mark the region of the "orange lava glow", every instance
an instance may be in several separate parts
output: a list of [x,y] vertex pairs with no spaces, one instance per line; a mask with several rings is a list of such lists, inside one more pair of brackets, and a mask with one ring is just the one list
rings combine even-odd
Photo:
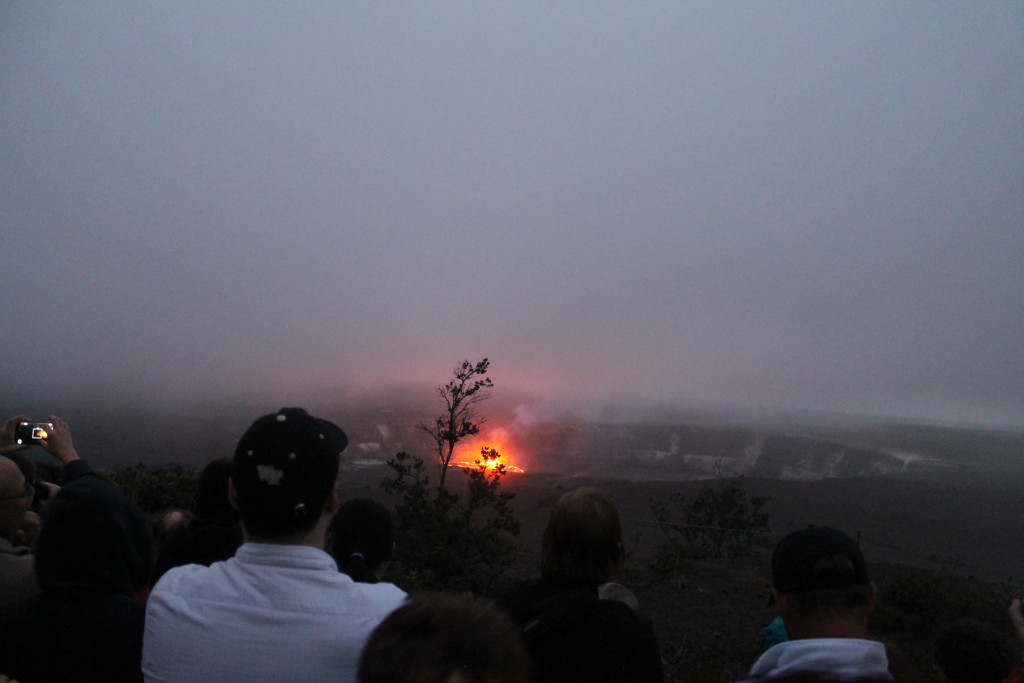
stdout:
[[[451,461],[450,466],[470,469],[477,468],[480,463],[479,459],[476,461]],[[510,463],[505,463],[505,473],[513,472],[520,473],[526,472],[522,468]],[[491,471],[496,469],[500,461],[495,459],[489,459],[484,462],[488,470]],[[504,453],[501,458],[504,459]]]
[[450,466],[465,468],[476,468],[480,465],[483,451],[496,451],[499,455],[499,459],[486,459],[482,461],[490,472],[495,470],[499,464],[504,464],[506,473],[514,472],[519,473],[526,472],[521,466],[516,464],[516,458],[508,437],[504,429],[498,428],[465,440],[457,446],[455,453]]

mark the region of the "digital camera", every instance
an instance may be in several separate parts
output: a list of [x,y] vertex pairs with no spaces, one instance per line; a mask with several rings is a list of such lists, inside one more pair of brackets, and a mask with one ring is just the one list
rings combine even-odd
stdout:
[[38,444],[42,441],[46,440],[53,428],[52,423],[48,422],[20,421],[15,429],[15,440],[18,445],[33,444]]

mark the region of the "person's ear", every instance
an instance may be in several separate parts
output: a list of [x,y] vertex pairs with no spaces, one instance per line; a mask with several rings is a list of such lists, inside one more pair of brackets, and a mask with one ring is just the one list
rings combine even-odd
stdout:
[[790,602],[788,596],[784,593],[780,592],[777,588],[772,587],[771,591],[772,591],[773,604],[778,614],[783,617],[784,622],[787,614],[790,612]]
[[334,515],[340,508],[340,498],[337,490],[337,486],[333,486],[325,502],[324,510],[329,515]]
[[227,493],[229,502],[234,509],[238,510],[237,495],[236,489],[232,481],[229,477],[227,488],[228,488]]

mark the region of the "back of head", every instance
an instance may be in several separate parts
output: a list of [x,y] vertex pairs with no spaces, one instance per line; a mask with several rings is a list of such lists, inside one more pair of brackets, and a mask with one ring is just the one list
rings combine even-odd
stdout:
[[342,505],[332,520],[330,526],[330,551],[340,569],[357,581],[374,583],[378,580],[376,574],[387,560],[391,557],[395,542],[395,528],[393,519],[387,507],[371,499],[353,499]]
[[809,614],[869,606],[873,595],[872,585],[866,562],[857,543],[841,530],[828,527],[811,526],[788,534],[775,547],[772,557],[772,585],[780,594],[785,594],[799,613]]
[[238,511],[230,503],[228,496],[228,485],[231,477],[232,461],[226,457],[209,462],[201,473],[196,494],[196,514],[199,518],[218,520],[226,523],[237,524],[239,517]]
[[195,514],[188,510],[178,507],[168,507],[152,516],[151,527],[154,548],[159,549],[166,542],[168,538],[180,529],[189,525],[195,518]]
[[301,408],[283,408],[276,413],[264,416],[255,421],[241,438],[234,454],[231,475],[235,498],[242,522],[248,532],[256,537],[271,540],[306,532],[313,528],[322,515],[325,503],[336,482],[339,466],[339,456],[347,444],[347,438],[340,428],[325,420],[314,418]]
[[88,476],[77,480],[62,488],[50,503],[38,538],[35,571],[40,586],[47,594],[67,598],[114,594],[131,595],[148,580],[151,564],[151,532],[145,516],[120,490],[95,476]]
[[577,582],[596,587],[614,577],[624,560],[624,551],[620,518],[611,498],[605,491],[592,487],[581,487],[565,493],[555,504],[542,538],[542,575],[548,579]]
[[487,600],[441,593],[421,593],[411,598],[382,621],[372,633],[362,652],[357,679],[362,683],[444,683],[454,681],[461,683],[526,683],[529,679],[529,657],[521,640],[521,634],[508,615]]
[[935,657],[945,677],[946,683],[1000,683],[1012,671],[1015,661],[1013,647],[1007,636],[991,625],[975,620],[960,620],[946,625],[940,630],[935,643]]

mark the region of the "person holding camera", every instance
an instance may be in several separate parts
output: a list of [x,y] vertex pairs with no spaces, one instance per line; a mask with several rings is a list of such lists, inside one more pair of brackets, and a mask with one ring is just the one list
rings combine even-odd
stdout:
[[42,447],[64,464],[62,475],[64,484],[49,502],[37,537],[34,558],[34,573],[40,593],[26,599],[0,604],[0,672],[23,681],[109,680],[114,681],[141,681],[141,659],[145,606],[133,596],[147,582],[151,565],[151,535],[146,517],[120,490],[100,477],[76,453],[67,423],[54,415],[43,429],[46,436],[29,442]]
[[30,472],[19,466],[14,455],[37,444],[66,465],[79,460],[73,445],[67,423],[58,417],[50,415],[50,423],[30,423],[24,415],[17,415],[7,420],[0,432],[0,603],[31,597],[40,591],[33,573],[33,554],[30,545],[39,525],[39,516],[31,509],[37,496],[36,485]]

